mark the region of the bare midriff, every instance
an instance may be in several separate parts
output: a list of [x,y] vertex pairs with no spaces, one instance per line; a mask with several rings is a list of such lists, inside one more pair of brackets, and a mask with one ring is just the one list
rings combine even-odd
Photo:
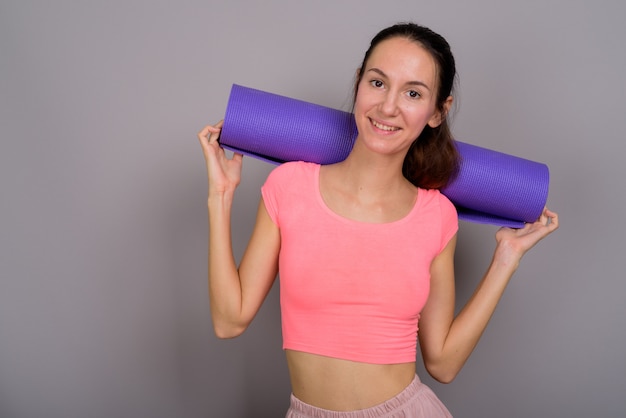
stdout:
[[401,392],[411,383],[415,376],[415,362],[396,364],[374,364],[357,362],[323,356],[292,350],[285,350],[291,381],[293,394],[303,402],[320,408],[337,411],[350,411],[368,408],[384,402],[392,398]]

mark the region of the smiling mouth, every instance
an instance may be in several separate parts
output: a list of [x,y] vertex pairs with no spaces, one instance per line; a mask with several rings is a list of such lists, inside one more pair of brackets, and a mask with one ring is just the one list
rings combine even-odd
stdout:
[[382,124],[372,119],[370,119],[372,125],[381,130],[391,132],[399,130],[400,128],[397,127],[389,126]]

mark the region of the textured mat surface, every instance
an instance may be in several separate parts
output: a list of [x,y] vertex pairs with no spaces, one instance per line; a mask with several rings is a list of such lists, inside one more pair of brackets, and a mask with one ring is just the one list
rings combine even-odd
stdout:
[[[328,164],[340,161],[346,158],[352,148],[357,132],[353,117],[349,113],[295,99],[233,84],[226,111],[220,141],[224,148],[277,164],[289,161],[304,161]],[[460,171],[455,180],[441,191],[457,206],[460,220],[519,228],[526,222],[533,222],[540,215],[547,201],[549,182],[549,171],[547,165],[462,142],[456,141],[462,160]]]

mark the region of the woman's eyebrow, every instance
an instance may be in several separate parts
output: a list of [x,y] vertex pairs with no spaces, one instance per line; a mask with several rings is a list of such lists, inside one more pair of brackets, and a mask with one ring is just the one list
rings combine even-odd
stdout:
[[[410,81],[404,84],[408,85],[412,85],[421,86],[425,88],[430,91],[430,90],[429,86],[425,83],[421,81],[416,80],[414,81]],[[369,72],[374,72],[378,74],[382,77],[387,79],[389,78],[381,69],[374,67],[371,68],[366,71]]]

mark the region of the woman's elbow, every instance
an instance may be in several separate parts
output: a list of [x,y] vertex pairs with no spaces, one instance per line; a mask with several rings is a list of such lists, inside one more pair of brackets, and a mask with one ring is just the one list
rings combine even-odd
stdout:
[[243,325],[237,325],[221,323],[214,321],[213,324],[213,329],[215,334],[217,338],[222,339],[231,339],[239,336],[246,330],[247,326]]
[[443,365],[433,365],[425,364],[426,369],[430,376],[434,379],[440,383],[445,384],[449,384],[455,379],[458,374],[460,370],[453,367],[447,367]]

